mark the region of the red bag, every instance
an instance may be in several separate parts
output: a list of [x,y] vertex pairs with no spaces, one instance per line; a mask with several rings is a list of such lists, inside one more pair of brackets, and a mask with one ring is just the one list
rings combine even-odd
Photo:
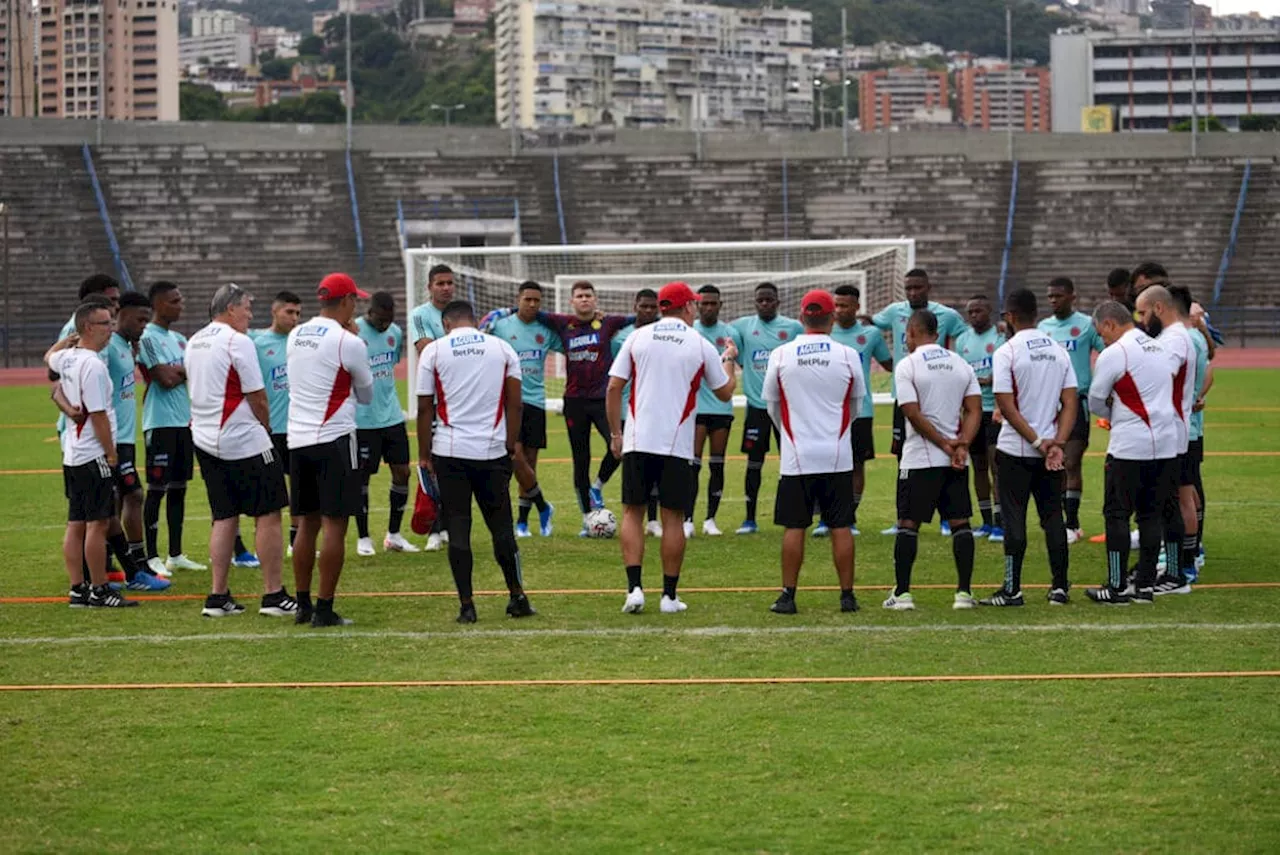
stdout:
[[[429,474],[419,469],[419,479],[417,487],[413,514],[411,520],[411,528],[414,533],[420,535],[427,535],[431,530],[438,516],[438,494]],[[424,483],[430,484],[430,493],[424,488]]]

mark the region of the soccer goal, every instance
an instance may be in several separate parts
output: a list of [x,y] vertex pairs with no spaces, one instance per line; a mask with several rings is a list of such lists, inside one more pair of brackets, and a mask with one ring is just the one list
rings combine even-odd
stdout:
[[[862,312],[870,314],[903,297],[903,278],[915,263],[915,240],[905,238],[888,240],[844,240],[590,245],[557,245],[407,248],[404,252],[406,313],[427,299],[427,271],[439,264],[447,264],[454,272],[456,298],[471,301],[480,315],[497,307],[514,306],[519,284],[532,279],[544,287],[544,310],[568,313],[573,283],[586,279],[595,286],[600,310],[609,313],[631,313],[636,292],[647,287],[656,290],[670,281],[684,281],[696,290],[703,285],[716,285],[722,292],[721,319],[727,321],[754,313],[754,288],[762,282],[771,282],[779,289],[780,313],[795,317],[803,293],[814,288],[832,290],[844,284],[859,288]],[[549,408],[559,409],[557,384],[551,379],[563,375],[563,362],[558,358],[548,362]],[[410,377],[415,376],[416,358],[410,347]]]

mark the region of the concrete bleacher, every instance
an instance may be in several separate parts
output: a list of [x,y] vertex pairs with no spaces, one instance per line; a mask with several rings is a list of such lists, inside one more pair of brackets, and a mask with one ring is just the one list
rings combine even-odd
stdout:
[[207,303],[216,287],[232,281],[256,293],[259,299],[256,321],[266,321],[270,294],[286,288],[310,297],[317,282],[328,272],[359,267],[343,154],[330,152],[218,151],[196,146],[118,146],[95,151],[95,162],[123,256],[139,289],[159,280],[171,280],[182,286],[188,305],[181,327],[186,331],[207,322]]

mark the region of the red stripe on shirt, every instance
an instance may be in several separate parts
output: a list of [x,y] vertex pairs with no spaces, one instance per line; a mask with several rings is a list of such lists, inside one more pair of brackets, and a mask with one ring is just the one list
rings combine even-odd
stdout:
[[1187,375],[1187,363],[1183,362],[1177,373],[1174,375],[1173,388],[1173,402],[1175,410],[1180,418],[1186,418],[1183,409],[1183,395],[1185,387]]
[[780,415],[783,429],[793,444],[795,443],[795,439],[791,429],[789,407],[785,391],[781,381],[781,377],[779,377],[779,401]]
[[634,418],[635,412],[635,405],[637,394],[637,373],[635,360],[632,361],[631,377],[630,381],[631,387],[630,397],[628,401],[628,407],[630,415]]
[[224,402],[220,424],[220,428],[225,425],[244,398],[241,385],[241,379],[236,369],[233,365],[229,370],[226,380],[224,391]]
[[1135,381],[1130,373],[1126,371],[1114,384],[1113,390],[1123,404],[1133,412],[1150,428],[1150,418]]
[[436,390],[436,413],[442,424],[449,425],[448,411],[443,383],[438,371],[433,369],[435,392]]
[[351,394],[351,375],[345,368],[340,366],[335,377],[328,403],[322,420],[322,424],[326,422],[336,413]]
[[502,377],[499,386],[497,409],[493,426],[495,429],[502,421],[505,409],[506,362],[501,367]]
[[701,386],[705,370],[704,366],[700,366],[692,380],[684,408],[679,423],[682,424],[696,408],[696,401],[699,390]]
[[844,435],[852,420],[851,403],[850,397],[853,389],[855,381],[851,378],[847,386],[842,407],[842,413],[840,431],[840,436]]

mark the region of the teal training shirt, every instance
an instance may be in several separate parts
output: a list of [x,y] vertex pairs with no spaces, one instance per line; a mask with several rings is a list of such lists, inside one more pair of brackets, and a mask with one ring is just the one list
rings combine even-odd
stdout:
[[356,429],[379,429],[403,423],[405,419],[404,412],[398,399],[395,376],[395,368],[404,355],[404,336],[400,327],[394,322],[381,333],[363,315],[356,320],[359,336],[367,346],[370,371],[373,377],[373,399],[369,405],[356,405]]
[[874,414],[874,406],[871,390],[871,369],[873,360],[877,362],[890,360],[890,353],[882,331],[874,326],[856,322],[852,327],[843,327],[838,323],[834,324],[830,335],[832,339],[857,351],[861,358],[864,381],[867,391],[857,418],[872,418]]
[[270,432],[274,435],[287,435],[289,400],[289,383],[287,367],[287,334],[279,334],[268,328],[260,330],[252,330],[249,334],[255,345],[268,401],[270,418]]
[[[878,328],[891,333],[893,362],[895,366],[909,354],[906,343],[906,329],[908,320],[915,311],[906,300],[891,304],[873,317],[873,324]],[[949,307],[930,300],[925,307],[934,314],[938,321],[938,343],[945,347],[949,339],[957,337],[967,329],[967,325],[959,313]],[[891,387],[896,401],[896,374],[891,379]]]
[[444,338],[445,332],[443,325],[441,309],[440,311],[429,301],[413,309],[410,315],[410,325],[411,343],[415,344],[424,338],[434,340]]
[[761,320],[757,314],[734,320],[731,325],[737,332],[740,340],[738,362],[742,369],[742,387],[749,407],[766,410],[766,403],[762,397],[763,383],[771,352],[804,332],[803,327],[798,321],[780,315],[768,322]]
[[[610,340],[611,353],[615,359],[627,337],[637,329],[634,323],[619,329]],[[631,392],[630,380],[624,386],[622,393],[622,403],[621,407],[622,421],[626,421],[628,416]]]
[[167,330],[153,323],[148,323],[140,340],[139,363],[148,386],[144,396],[143,417],[143,432],[158,428],[177,427],[188,427],[190,423],[190,402],[186,382],[168,390],[150,379],[150,369],[162,365],[183,365],[187,338],[174,330]]
[[501,318],[492,325],[491,334],[503,339],[516,351],[521,367],[521,387],[523,403],[542,409],[546,408],[545,361],[551,351],[564,353],[563,345],[558,335],[547,326],[537,321],[526,323],[514,314]]
[[[731,340],[740,352],[742,348],[741,336],[733,326],[721,321],[709,327],[703,325],[700,319],[693,323],[693,328],[715,347],[718,353],[723,354]],[[697,415],[733,415],[733,401],[722,401],[714,395],[714,391],[704,381],[699,390],[697,398]]]
[[980,382],[985,380],[990,381],[992,377],[993,354],[1005,341],[1005,337],[1000,334],[996,326],[992,325],[985,332],[979,333],[969,326],[956,339],[955,350],[971,366],[980,383],[983,413],[992,413],[995,409],[995,397],[993,387],[989,382],[985,385]]
[[117,333],[113,333],[112,338],[103,352],[106,356],[107,368],[113,387],[113,395],[117,432],[117,444],[136,444],[137,420],[135,385],[136,365],[132,345]]
[[[1199,329],[1187,325],[1188,331],[1192,339],[1196,357],[1196,381],[1194,391],[1194,400],[1199,400],[1203,393],[1209,362],[1207,341]],[[1204,410],[1191,412],[1189,435],[1189,440],[1201,440],[1204,435]]]
[[1105,345],[1094,327],[1091,316],[1076,311],[1065,319],[1060,319],[1053,315],[1039,322],[1038,329],[1047,334],[1062,346],[1069,354],[1078,383],[1078,393],[1082,399],[1086,399],[1092,378],[1091,356],[1094,351],[1101,352]]

